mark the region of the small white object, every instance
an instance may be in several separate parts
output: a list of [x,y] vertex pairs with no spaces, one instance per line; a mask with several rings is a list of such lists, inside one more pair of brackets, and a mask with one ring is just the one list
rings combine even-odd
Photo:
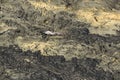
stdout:
[[55,32],[47,31],[43,32],[48,35],[55,35]]
[[53,36],[57,35],[61,36],[63,34],[59,32],[45,31],[44,34]]

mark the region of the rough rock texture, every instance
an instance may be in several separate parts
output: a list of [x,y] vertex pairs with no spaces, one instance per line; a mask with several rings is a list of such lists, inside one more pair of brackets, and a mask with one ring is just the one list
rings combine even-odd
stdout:
[[41,56],[39,52],[35,52],[33,53],[30,51],[23,52],[22,50],[17,47],[19,46],[10,46],[8,47],[0,47],[0,53],[1,51],[0,58],[0,71],[1,69],[0,75],[0,79],[3,80],[119,80],[119,71],[110,72],[108,71],[104,71],[101,67],[97,66],[100,64],[101,60],[92,58],[81,58],[83,59],[72,58],[72,60],[68,61],[67,62],[63,56]]
[[[48,77],[50,77],[50,80],[103,80],[119,80],[120,70],[120,0],[0,0],[1,5],[0,6],[0,61],[0,69],[1,73],[0,79],[7,80],[6,75],[8,75],[8,80],[36,80],[40,78],[43,80],[48,80]],[[45,69],[42,67],[39,69],[35,67],[39,67],[39,63],[40,64],[44,65],[36,59],[32,54],[36,52],[41,54],[40,56],[44,55],[43,61],[49,65],[45,65]],[[62,36],[50,36],[44,37],[42,32],[47,30],[55,32],[59,32],[63,34]],[[27,63],[22,60],[20,60],[27,56],[22,56],[25,52],[23,51],[28,51],[28,58],[35,58],[35,62],[33,65],[29,59],[24,60],[32,64],[31,65]],[[24,73],[24,70],[18,70],[20,67],[20,65],[25,67],[25,68],[30,67]],[[52,60],[45,62],[46,58],[51,58],[46,56],[52,56]],[[16,59],[20,64],[19,66],[15,66],[16,62],[12,64]],[[73,57],[79,58],[74,62],[74,65],[72,61]],[[60,60],[58,60],[58,67],[56,63],[58,57],[60,57]],[[66,59],[66,61],[61,62],[61,57],[62,55],[62,59]],[[18,45],[14,47],[14,48],[9,45]],[[95,62],[94,68],[92,67],[94,63]],[[75,69],[75,71],[72,72],[72,69]],[[41,74],[40,71],[44,71]],[[33,77],[30,76],[34,74]],[[28,50],[33,51],[29,52]],[[13,50],[17,48],[17,50]],[[6,64],[10,64],[10,66]],[[77,63],[77,67],[75,66]],[[29,70],[31,70],[30,72],[29,74]],[[57,73],[56,68],[58,71]],[[53,64],[48,63],[53,63]],[[32,72],[33,69],[33,73]]]

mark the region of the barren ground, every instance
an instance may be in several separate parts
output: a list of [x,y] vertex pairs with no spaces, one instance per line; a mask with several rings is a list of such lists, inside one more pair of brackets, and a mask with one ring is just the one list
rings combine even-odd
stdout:
[[[0,58],[0,80],[120,80],[120,0],[0,0]],[[62,33],[62,36],[50,36],[45,40],[41,32],[48,30]]]

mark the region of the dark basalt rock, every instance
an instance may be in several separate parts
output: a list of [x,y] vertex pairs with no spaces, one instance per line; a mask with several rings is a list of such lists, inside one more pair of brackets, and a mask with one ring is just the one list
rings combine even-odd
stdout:
[[[74,58],[72,60],[68,61],[67,62],[63,56],[42,56],[39,51],[37,51],[33,53],[32,52],[28,50],[29,51],[23,52],[18,46],[14,46],[4,47],[0,46],[0,75],[1,73],[0,78],[2,80],[80,80],[84,79],[89,80],[117,80],[118,78],[119,77],[114,77],[114,73],[108,72],[109,71],[105,71],[101,68],[98,68],[97,65],[99,65],[100,61],[100,60],[97,59],[87,58],[80,59]],[[118,74],[120,73],[116,73],[116,75]]]

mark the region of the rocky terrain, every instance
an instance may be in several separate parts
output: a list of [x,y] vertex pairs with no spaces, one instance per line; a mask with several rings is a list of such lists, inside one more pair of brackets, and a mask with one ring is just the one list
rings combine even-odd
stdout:
[[[120,80],[120,0],[0,0],[1,5],[0,6],[0,80]],[[49,36],[45,37],[43,34],[44,31],[49,31],[58,32],[62,34],[61,36]]]

